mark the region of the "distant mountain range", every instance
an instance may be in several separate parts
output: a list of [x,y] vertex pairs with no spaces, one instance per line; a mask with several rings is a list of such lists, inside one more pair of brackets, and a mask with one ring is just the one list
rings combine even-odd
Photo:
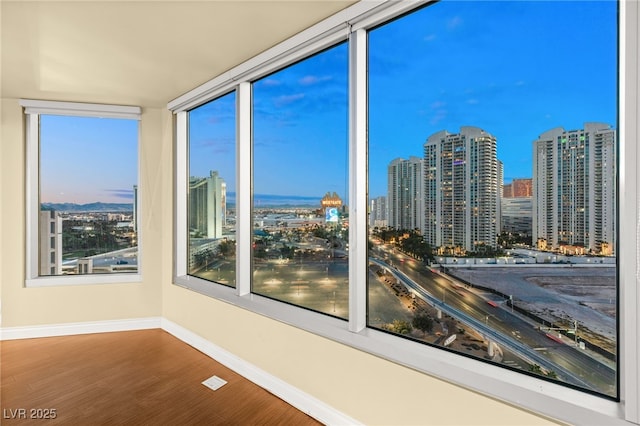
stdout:
[[263,194],[254,194],[254,207],[281,206],[315,206],[320,207],[321,197],[299,196],[273,195]]
[[[280,208],[289,207],[320,207],[321,197],[307,196],[283,195],[259,194],[254,194],[254,198],[253,203],[255,208],[263,208],[276,207]],[[235,206],[236,200],[236,196],[235,192],[227,192],[227,206]]]
[[[281,208],[288,207],[320,207],[321,197],[280,195],[258,194],[254,194],[254,207],[259,208],[277,207]],[[41,210],[53,210],[63,212],[131,212],[133,209],[133,203],[111,203],[96,202],[87,204],[65,203],[41,203]],[[230,207],[235,206],[236,199],[235,192],[227,192],[227,205]]]
[[53,210],[63,212],[133,212],[133,203],[111,203],[95,202],[93,203],[82,204],[70,203],[41,203],[41,210]]

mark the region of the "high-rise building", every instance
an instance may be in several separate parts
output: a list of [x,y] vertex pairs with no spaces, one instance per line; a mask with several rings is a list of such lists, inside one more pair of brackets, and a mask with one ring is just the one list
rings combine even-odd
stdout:
[[424,176],[423,159],[412,156],[408,160],[399,158],[392,160],[388,167],[388,193],[387,197],[388,209],[388,226],[398,229],[414,230],[415,229],[422,230],[424,221]]
[[503,197],[501,200],[501,232],[506,232],[526,236],[530,236],[532,232],[532,197]]
[[189,224],[190,230],[198,232],[202,237],[211,238],[222,238],[223,227],[226,216],[226,184],[223,179],[219,176],[217,171],[210,171],[210,176],[205,178],[199,177],[191,177],[189,183]]
[[497,197],[496,202],[497,207],[496,218],[496,234],[500,234],[502,231],[502,205],[501,201],[503,193],[504,181],[504,166],[503,161],[497,160],[498,170],[497,176],[498,176],[496,196]]
[[517,234],[530,236],[532,232],[532,198],[533,178],[513,178],[510,184],[505,184],[502,191],[501,208],[501,232],[507,232]]
[[41,210],[39,224],[40,253],[39,262],[40,275],[46,276],[49,275],[62,275],[62,253],[63,249],[62,242],[62,234],[63,220],[58,212],[51,210]]
[[562,128],[556,128],[543,133],[533,144],[533,242],[541,248],[560,249],[564,246],[582,247],[587,251],[600,254],[612,254],[616,241],[615,207],[617,198],[616,191],[616,131],[611,126],[601,123],[585,123],[584,129],[567,131]]
[[430,136],[424,146],[425,188],[425,219],[424,234],[426,242],[435,247],[452,251],[479,251],[487,247],[495,248],[497,244],[499,168],[497,157],[497,142],[494,136],[477,127],[463,126],[457,134],[441,131]]
[[371,228],[378,227],[387,227],[388,225],[387,196],[380,196],[370,200],[369,224]]
[[526,197],[532,197],[533,178],[514,178],[509,184],[505,184],[503,188],[503,198]]

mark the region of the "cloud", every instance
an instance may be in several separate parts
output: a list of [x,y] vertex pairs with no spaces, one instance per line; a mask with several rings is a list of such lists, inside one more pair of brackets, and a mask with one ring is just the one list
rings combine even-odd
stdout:
[[222,114],[214,114],[207,118],[206,123],[215,125],[217,124],[234,122],[235,121],[235,117],[233,115],[226,113]]
[[468,99],[466,103],[470,105],[475,105],[479,104],[479,100],[475,99],[471,98],[473,99]]
[[332,80],[332,76],[324,76],[320,77],[320,76],[309,75],[302,78],[298,81],[300,85],[307,86],[312,85],[327,81]]
[[451,31],[456,29],[462,25],[463,21],[461,17],[460,16],[456,16],[452,18],[447,22],[447,28]]
[[274,99],[274,103],[276,107],[282,107],[296,102],[304,98],[306,94],[302,93],[297,93],[299,94],[288,95],[284,95],[277,97]]
[[448,115],[448,111],[446,108],[446,102],[442,101],[434,101],[429,105],[429,109],[426,111],[423,110],[419,111],[419,115],[424,116],[430,117],[429,122],[432,125],[436,125],[446,119]]
[[104,189],[103,191],[108,193],[112,196],[114,197],[121,198],[129,200],[132,200],[134,195],[133,189]]
[[235,152],[235,146],[236,142],[234,138],[228,137],[223,137],[219,138],[215,138],[205,139],[199,142],[199,146],[210,148],[206,151],[212,153],[223,154]]
[[266,79],[262,81],[262,84],[267,87],[273,87],[280,86],[282,83],[278,80],[271,78],[266,78]]
[[422,41],[429,42],[436,40],[437,37],[436,34],[432,34],[425,36]]
[[441,109],[434,112],[429,122],[430,122],[431,125],[436,125],[446,119],[448,114],[446,110],[442,109]]

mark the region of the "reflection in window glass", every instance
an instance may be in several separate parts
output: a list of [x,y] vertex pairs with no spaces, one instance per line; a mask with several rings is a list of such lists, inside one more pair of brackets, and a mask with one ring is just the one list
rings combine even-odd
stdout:
[[189,112],[189,172],[188,215],[189,231],[188,274],[222,284],[235,287],[236,256],[236,224],[235,201],[236,155],[235,91],[229,94],[198,107]]
[[39,224],[39,276],[134,272],[138,271],[137,226],[138,132],[138,120],[68,116],[40,115],[40,201]]
[[616,265],[617,211],[617,4],[613,2],[439,2],[369,32],[369,168],[370,224],[369,326],[595,393],[617,398],[617,272]]
[[348,318],[348,216],[346,207],[348,178],[347,44],[341,44],[260,80],[253,84],[254,186],[252,219],[254,228],[253,243],[253,275],[252,292],[342,318]]

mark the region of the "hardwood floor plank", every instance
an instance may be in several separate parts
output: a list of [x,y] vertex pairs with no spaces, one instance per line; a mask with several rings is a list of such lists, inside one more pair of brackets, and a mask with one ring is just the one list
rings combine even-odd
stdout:
[[[158,329],[148,330],[6,341],[0,342],[0,424],[7,425],[199,425],[320,425],[317,421],[169,334]],[[201,382],[215,375],[229,382],[215,392]],[[55,419],[30,418],[52,415],[52,408],[55,412]]]

